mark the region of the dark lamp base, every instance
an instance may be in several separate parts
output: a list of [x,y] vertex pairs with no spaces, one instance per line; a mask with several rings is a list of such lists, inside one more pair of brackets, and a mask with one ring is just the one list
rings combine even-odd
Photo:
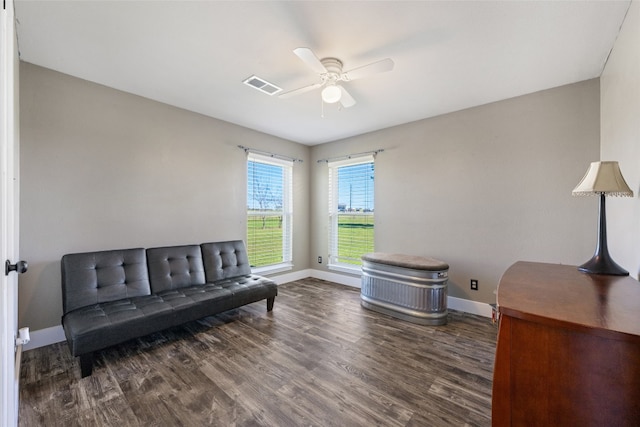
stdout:
[[599,222],[598,231],[598,242],[595,253],[590,260],[578,267],[579,271],[592,274],[608,275],[625,276],[629,276],[628,272],[614,262],[610,257],[607,246],[606,219],[605,196],[604,192],[600,194]]
[[594,255],[594,257],[585,263],[578,267],[578,270],[585,273],[607,275],[626,276],[630,273],[615,263],[611,258],[598,255]]

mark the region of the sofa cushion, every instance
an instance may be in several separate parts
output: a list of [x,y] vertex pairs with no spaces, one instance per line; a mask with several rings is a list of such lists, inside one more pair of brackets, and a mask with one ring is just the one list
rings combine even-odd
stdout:
[[63,327],[73,355],[77,356],[104,348],[190,321],[237,307],[231,291],[224,286],[213,284],[204,284],[163,291],[157,294],[133,298],[128,298],[80,308],[63,316]]
[[177,289],[194,285],[203,285],[206,283],[201,250],[198,245],[187,245],[183,246],[178,246],[151,248],[147,249],[147,254],[149,273],[149,277],[152,293],[157,294],[165,291]]
[[242,240],[206,243],[201,244],[207,282],[216,282],[233,277],[251,275],[251,269],[245,245]]
[[69,254],[63,256],[61,262],[63,302],[63,312],[66,313],[81,307],[138,296],[149,295],[151,291],[144,248],[128,249]]
[[265,277],[249,274],[219,281],[215,283],[221,286],[225,289],[229,290],[232,294],[235,306],[240,306],[258,301],[262,299],[269,298],[277,296],[277,286],[275,282]]

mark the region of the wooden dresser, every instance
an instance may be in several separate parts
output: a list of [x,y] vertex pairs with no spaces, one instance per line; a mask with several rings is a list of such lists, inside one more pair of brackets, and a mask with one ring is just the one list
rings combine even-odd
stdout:
[[594,275],[579,272],[575,266],[526,262],[517,262],[505,272],[498,287],[497,300],[500,319],[494,371],[492,402],[492,426],[640,426],[640,282],[630,277]]

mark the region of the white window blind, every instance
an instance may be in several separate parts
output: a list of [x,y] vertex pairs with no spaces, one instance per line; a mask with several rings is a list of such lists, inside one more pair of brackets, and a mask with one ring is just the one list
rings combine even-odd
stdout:
[[292,263],[291,247],[292,237],[292,161],[278,159],[249,152],[247,166],[247,249],[250,262],[252,267],[279,266]]
[[361,255],[374,251],[374,180],[375,172],[373,155],[328,163],[330,184],[329,193],[329,246],[329,268],[359,269],[361,264]]

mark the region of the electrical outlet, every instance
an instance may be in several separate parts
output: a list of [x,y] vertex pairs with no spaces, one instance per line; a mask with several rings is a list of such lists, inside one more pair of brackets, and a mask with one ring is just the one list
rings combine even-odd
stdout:
[[478,290],[478,280],[476,279],[471,279],[470,282],[470,286],[471,290]]
[[321,264],[322,264],[322,256],[318,256],[318,263]]

